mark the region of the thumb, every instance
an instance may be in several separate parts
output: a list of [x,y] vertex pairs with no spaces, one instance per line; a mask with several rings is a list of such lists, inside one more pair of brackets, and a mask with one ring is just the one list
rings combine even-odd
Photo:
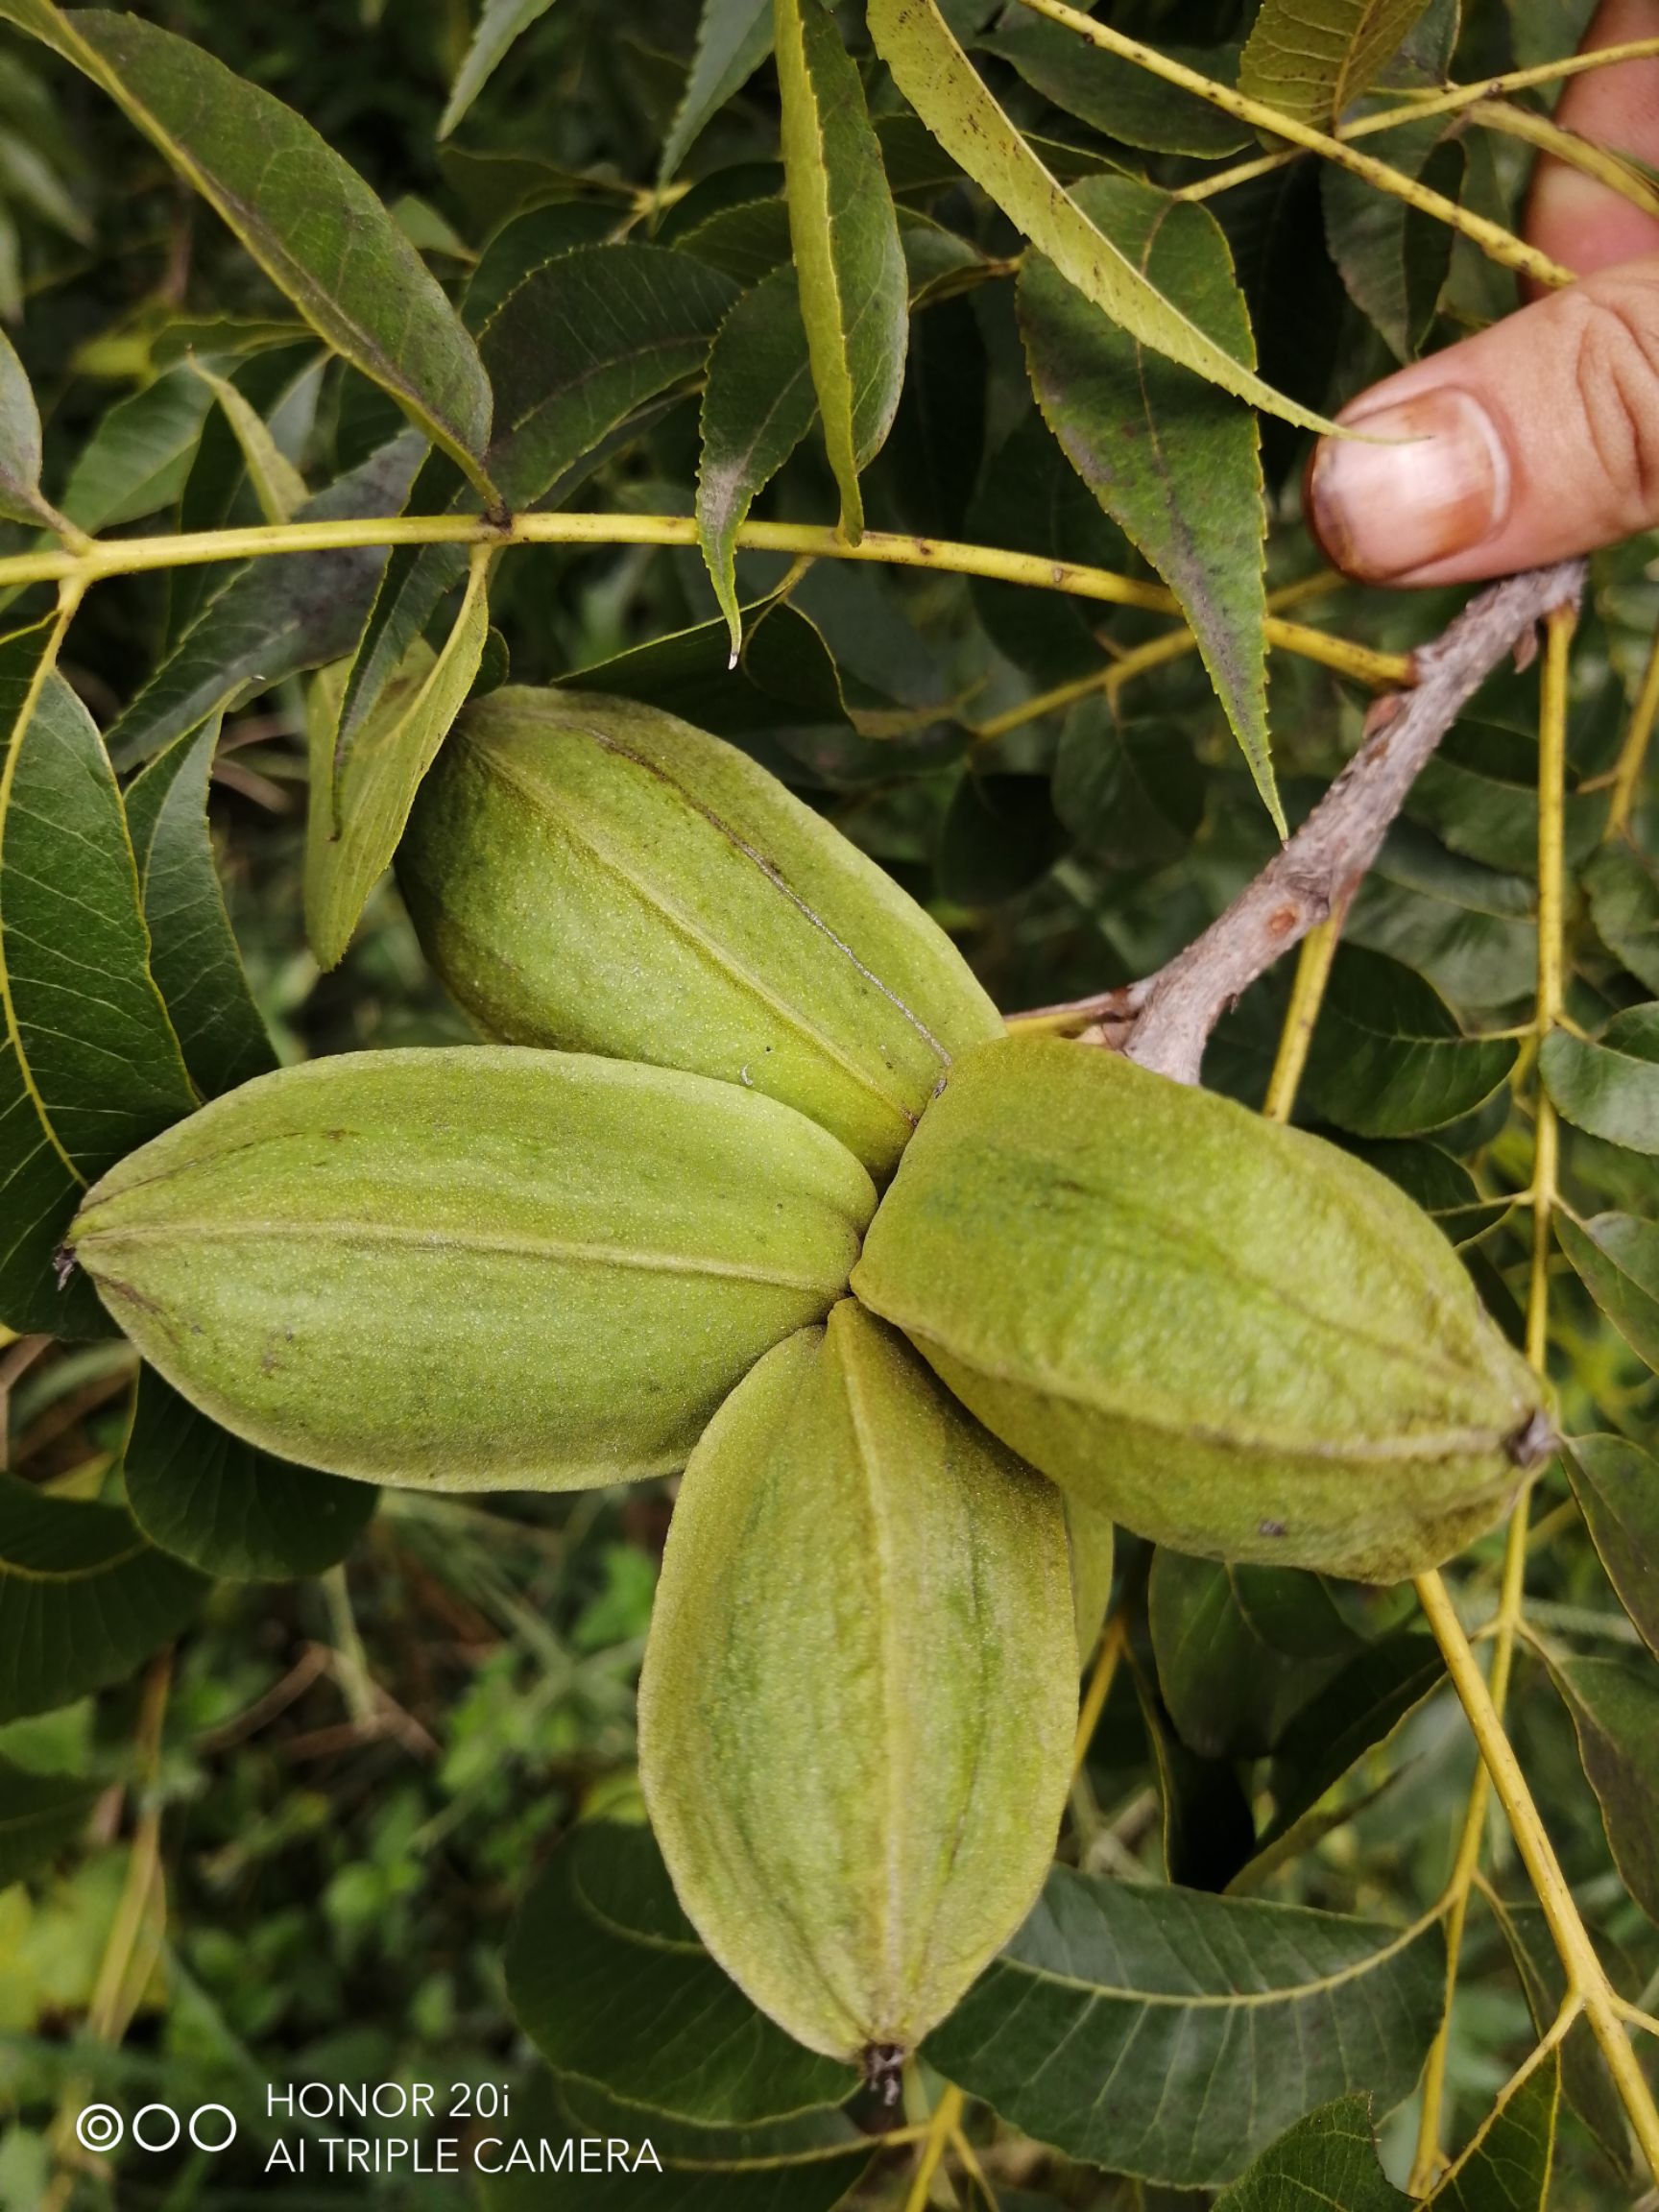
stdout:
[[[1341,421],[1389,444],[1327,441],[1316,449],[1306,488],[1310,523],[1334,564],[1366,580],[1414,585],[1470,581],[1585,552],[1659,522],[1659,219],[1579,171],[1549,158],[1540,163],[1527,211],[1527,234],[1583,279],[1371,389],[1345,410]],[[1659,60],[1629,60],[1570,80],[1556,120],[1584,137],[1650,162],[1659,159]],[[1602,0],[1584,42],[1589,49],[1659,36],[1659,0]]]
[[1316,448],[1306,490],[1310,524],[1331,560],[1349,573],[1375,582],[1429,586],[1489,577],[1581,554],[1659,523],[1659,252],[1598,272],[1370,390],[1339,419],[1380,443],[1326,440]]

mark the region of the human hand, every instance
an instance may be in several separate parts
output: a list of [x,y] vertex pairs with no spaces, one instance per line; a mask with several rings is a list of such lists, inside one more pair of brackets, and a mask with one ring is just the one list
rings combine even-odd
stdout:
[[[1362,580],[1409,587],[1486,578],[1575,556],[1659,524],[1659,220],[1580,171],[1546,156],[1534,180],[1524,226],[1528,239],[1581,278],[1570,288],[1536,299],[1501,323],[1382,381],[1346,406],[1338,420],[1394,444],[1325,440],[1316,448],[1305,487],[1309,523],[1333,563]],[[1659,58],[1624,62],[1569,80],[1556,114],[1560,122],[1592,141],[1659,167]],[[1585,41],[1587,49],[1659,36],[1659,0],[1602,0]]]

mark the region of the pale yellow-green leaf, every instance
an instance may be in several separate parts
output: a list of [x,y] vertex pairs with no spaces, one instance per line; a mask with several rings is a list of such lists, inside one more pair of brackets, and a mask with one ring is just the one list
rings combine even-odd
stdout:
[[303,478],[276,445],[265,421],[233,383],[198,362],[191,363],[195,373],[214,394],[242,452],[252,485],[266,521],[275,524],[290,520],[309,495]]
[[1264,0],[1242,55],[1238,88],[1247,96],[1298,120],[1327,129],[1373,83],[1425,11],[1429,0]]
[[436,656],[422,639],[416,642],[372,714],[355,730],[343,758],[335,762],[332,719],[316,713],[311,726],[312,781],[306,851],[305,903],[307,934],[320,964],[330,969],[342,957],[370,891],[392,858],[419,787],[477,674],[488,631],[488,557],[482,547],[473,555],[463,603],[446,643]]
[[907,274],[894,206],[857,72],[822,0],[774,0],[775,50],[781,100],[781,134],[791,239],[811,368],[830,460],[841,495],[843,532],[854,543],[863,532],[859,473],[878,450],[891,427],[902,384],[908,327]]
[[1274,390],[1176,309],[1093,224],[1044,163],[974,71],[933,0],[869,0],[870,34],[900,88],[937,141],[1070,281],[1137,339],[1274,416],[1323,434],[1334,428],[1327,420]]

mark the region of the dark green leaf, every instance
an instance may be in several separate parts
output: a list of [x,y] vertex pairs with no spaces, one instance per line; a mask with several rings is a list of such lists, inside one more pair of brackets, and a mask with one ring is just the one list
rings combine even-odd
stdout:
[[606,242],[626,218],[613,202],[597,199],[561,201],[536,206],[505,223],[485,247],[468,283],[462,308],[464,321],[474,335],[488,324],[507,296],[538,269],[576,248]]
[[[1449,849],[1489,866],[1529,875],[1534,867],[1537,838],[1538,746],[1535,736],[1494,722],[1468,716],[1453,729],[1413,784],[1408,805],[1412,816],[1432,828]],[[1576,862],[1593,850],[1605,823],[1607,792],[1568,790],[1565,803],[1565,845],[1569,860]]]
[[1613,1434],[1574,1438],[1566,1454],[1567,1469],[1595,1545],[1622,1604],[1655,1654],[1659,1657],[1659,1461],[1629,1440]]
[[440,138],[447,137],[463,119],[512,45],[551,6],[551,0],[484,0],[473,36],[452,85],[437,130]]
[[1609,844],[1597,854],[1581,876],[1595,926],[1603,943],[1648,990],[1659,992],[1659,874],[1646,856],[1623,844]]
[[1659,1741],[1659,1685],[1650,1669],[1640,1672],[1617,1659],[1575,1657],[1551,1660],[1551,1671],[1573,1718],[1585,1771],[1598,1799],[1614,1860],[1630,1894],[1651,1919],[1659,1920],[1659,1778],[1652,1748]]
[[1439,1224],[1451,1239],[1460,1246],[1484,1236],[1512,1210],[1510,1199],[1484,1199],[1473,1174],[1463,1163],[1431,1142],[1412,1141],[1370,1142],[1358,1141],[1347,1147],[1400,1187]]
[[[1368,316],[1400,362],[1414,359],[1432,318],[1451,262],[1454,232],[1350,171],[1331,162],[1323,168],[1322,186],[1326,234],[1333,258],[1355,303]],[[1462,148],[1444,139],[1449,119],[1439,116],[1402,124],[1387,134],[1384,156],[1391,167],[1456,202],[1462,178]]]
[[1556,1216],[1556,1228],[1563,1249],[1599,1307],[1648,1368],[1659,1374],[1659,1225],[1621,1214],[1606,1214],[1581,1224],[1563,1214]]
[[1385,2111],[1410,2092],[1441,2013],[1445,1948],[1437,1920],[1407,1931],[1294,1907],[1093,1880],[1057,1866],[1029,1920],[925,2047],[930,2062],[1014,2126],[1073,2157],[1178,2187],[1213,2186],[1236,2177],[1291,2122],[1334,2096],[1364,2088]]
[[144,917],[150,934],[152,973],[167,1006],[192,1082],[204,1097],[215,1096],[276,1066],[269,1037],[250,993],[219,883],[206,812],[208,784],[218,734],[217,719],[177,741],[128,788],[124,803],[138,869]]
[[1274,1748],[1292,1716],[1319,1687],[1331,1670],[1275,1648],[1264,1640],[1240,1605],[1232,1572],[1221,1563],[1190,1557],[1161,1546],[1155,1551],[1148,1585],[1148,1619],[1163,1696],[1182,1739],[1196,1752],[1213,1758],[1261,1755]]
[[1192,1751],[1176,1731],[1155,1685],[1140,1666],[1135,1667],[1135,1681],[1154,1765],[1163,1820],[1164,1869],[1167,1881],[1189,1889],[1219,1893],[1252,1857],[1255,1844],[1254,1819],[1237,1763]]
[[391,862],[420,785],[478,675],[489,625],[490,553],[474,548],[466,590],[445,643],[437,654],[418,639],[403,666],[354,731],[343,757],[336,757],[332,726],[319,720],[311,751],[304,898],[307,936],[321,966],[331,969],[343,957],[370,892]]
[[1262,2152],[1247,2172],[1217,2201],[1214,2212],[1408,2212],[1409,2201],[1387,2182],[1378,2159],[1368,2095],[1355,2094],[1329,2103],[1301,2120]]
[[674,177],[689,149],[714,113],[744,85],[771,51],[773,31],[771,0],[703,0],[694,56],[683,96],[661,152],[658,181],[664,183]]
[[[1024,80],[1054,105],[1122,144],[1152,151],[1210,157],[1224,156],[1248,143],[1250,130],[1216,108],[1116,55],[1088,44],[1061,25],[1015,7],[1008,9],[993,31],[977,39],[977,46],[1011,63]],[[1185,48],[1159,41],[1161,53],[1228,85],[1236,82],[1238,57],[1236,50]]]
[[1076,704],[1067,714],[1054,771],[1053,795],[1056,813],[1090,856],[1114,871],[1150,873],[1175,862],[1187,852],[1203,817],[1205,782],[1185,732],[1176,721],[1120,723],[1104,696],[1094,695]]
[[1405,1631],[1359,1649],[1296,1713],[1278,1743],[1271,1775],[1276,1813],[1261,1842],[1263,1850],[1290,1832],[1373,1746],[1382,1742],[1442,1681],[1445,1667],[1431,1636]]
[[86,9],[65,15],[43,0],[11,0],[2,12],[62,53],[107,92],[228,223],[264,271],[330,346],[396,397],[421,427],[482,483],[479,462],[490,428],[490,385],[477,353],[434,277],[369,187],[301,117],[190,42],[132,15]]
[[[364,626],[388,557],[378,547],[260,558],[247,564],[206,603],[168,658],[108,730],[110,756],[122,769],[141,762],[229,703],[349,653]],[[422,449],[415,433],[405,432],[307,503],[300,518],[312,520],[382,516],[400,510]]]
[[1394,1138],[1420,1135],[1457,1120],[1487,1099],[1509,1075],[1520,1048],[1515,1041],[1466,1039],[1451,1010],[1426,979],[1385,955],[1346,945],[1339,951],[1308,1057],[1300,1096],[1303,1118],[1325,1121],[1362,1137]]
[[113,1506],[48,1497],[11,1475],[0,1474],[0,1721],[58,1708],[127,1676],[148,1655],[178,1633],[197,1610],[208,1585],[191,1570],[148,1544],[125,1511]]
[[1450,853],[1418,825],[1398,822],[1352,906],[1344,939],[1385,952],[1429,979],[1458,1009],[1505,1007],[1531,994],[1537,970],[1532,884],[1521,878],[1499,874]]
[[1538,1057],[1542,1081],[1563,1117],[1575,1125],[1612,1143],[1647,1154],[1659,1154],[1659,1002],[1627,1009],[1608,1024],[1599,1042],[1591,1043],[1560,1029],[1545,1040]]
[[94,535],[171,507],[182,493],[213,395],[187,367],[176,369],[108,410],[78,456],[61,497],[62,512],[84,532]]
[[76,1175],[89,1182],[197,1104],[173,1028],[152,975],[135,866],[114,777],[90,715],[60,677],[41,671],[52,626],[46,623],[0,642],[0,727],[12,733],[0,798],[0,924],[6,955],[0,976],[11,1038],[49,1135]]
[[[1268,748],[1265,687],[1264,500],[1255,418],[1230,397],[1118,329],[1047,261],[1032,258],[1020,276],[1020,309],[1032,382],[1045,418],[1087,484],[1179,598],[1264,801],[1283,829]],[[1255,358],[1250,324],[1224,236],[1210,212],[1130,178],[1086,180],[1074,189],[1077,204],[1124,258],[1217,346],[1250,366]]]
[[1017,896],[1041,879],[1066,848],[1067,835],[1052,807],[1046,776],[978,771],[971,766],[958,781],[943,822],[935,856],[936,878],[943,897],[966,906],[992,904]]
[[746,285],[755,285],[791,259],[788,205],[780,192],[769,195],[716,208],[695,226],[675,236],[674,247]]
[[746,611],[743,647],[736,672],[730,669],[729,632],[723,619],[695,626],[573,672],[566,681],[585,691],[603,691],[651,704],[731,740],[745,741],[777,771],[788,768],[794,731],[832,728],[851,736],[852,731],[835,663],[817,627],[789,603],[764,602]]
[[817,409],[794,267],[777,269],[736,303],[722,325],[710,353],[701,419],[702,445],[696,508],[698,531],[717,596],[730,625],[733,657],[741,650],[741,626],[734,569],[735,537],[755,499],[806,434]]
[[1497,2106],[1429,2200],[1435,2212],[1545,2212],[1550,2192],[1562,2078],[1560,2052],[1552,2050]]
[[36,1774],[0,1758],[0,1891],[54,1859],[84,1828],[100,1792],[99,1787],[69,1776]]
[[781,136],[793,255],[811,368],[830,467],[840,492],[842,531],[855,543],[864,526],[859,475],[884,443],[900,401],[908,332],[907,276],[894,207],[858,75],[832,15],[818,0],[774,0],[774,36],[782,110]]
[[[592,2212],[629,2212],[636,2206],[658,2212],[834,2212],[867,2169],[876,2147],[841,2111],[827,2109],[772,2125],[737,2129],[697,2127],[650,2114],[648,2136],[662,2171],[644,2161],[637,2174],[509,2173],[486,2181],[482,2198],[488,2212],[556,2212],[566,2204]],[[535,2146],[543,2138],[554,2144],[556,2157],[568,2137],[629,2142],[637,2152],[643,2133],[639,2110],[608,2098],[589,2084],[568,2078],[538,2082],[523,2101],[516,2095],[514,2135]],[[511,2138],[487,2157],[505,2165],[511,2152]]]
[[39,483],[42,456],[40,421],[35,397],[26,373],[9,339],[0,332],[0,517],[51,527],[60,519],[40,493]]
[[[1039,414],[1028,413],[994,453],[968,515],[968,533],[981,541],[1045,557],[1121,569],[1130,554],[1124,538],[1088,491]],[[981,621],[999,649],[1042,685],[1058,685],[1100,670],[1106,662],[1097,633],[1106,613],[1056,593],[976,580],[972,589]]]
[[[957,297],[943,299],[927,312],[913,314],[906,377],[895,435],[886,449],[902,524],[922,534],[963,535],[969,500],[979,473],[986,434],[988,370],[987,350],[972,299]],[[914,232],[902,225],[907,248]]]
[[495,426],[487,460],[491,474],[515,509],[541,502],[589,453],[646,402],[701,372],[719,325],[736,294],[731,281],[684,254],[647,244],[580,247],[533,270],[502,301],[479,331],[479,348],[495,391]]
[[561,1845],[524,1901],[507,1950],[507,1990],[520,2022],[555,2071],[593,2085],[628,2104],[705,2126],[746,2127],[841,2104],[855,2085],[850,2069],[802,2049],[760,2014],[711,1960],[680,1911],[654,1840],[645,1827],[584,1823]]
[[155,1372],[145,1368],[139,1381],[123,1462],[128,1505],[141,1531],[161,1549],[208,1575],[240,1580],[279,1581],[315,1575],[343,1559],[373,1515],[380,1493],[371,1485],[345,1480],[278,1459],[232,1436],[183,1400]]
[[1295,119],[1323,128],[1331,127],[1378,77],[1424,12],[1429,0],[1264,0],[1243,52],[1238,85],[1249,96]]

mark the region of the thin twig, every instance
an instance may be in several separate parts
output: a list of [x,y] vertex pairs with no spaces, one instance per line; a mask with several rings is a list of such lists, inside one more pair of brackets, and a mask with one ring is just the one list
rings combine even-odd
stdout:
[[1206,1042],[1221,1015],[1266,970],[1349,898],[1370,867],[1417,776],[1479,684],[1514,649],[1529,650],[1533,626],[1554,608],[1575,602],[1584,579],[1583,564],[1575,561],[1507,579],[1474,598],[1443,635],[1415,655],[1417,682],[1410,693],[1387,695],[1373,706],[1365,743],[1305,823],[1215,923],[1152,978],[1068,1008],[1094,1042],[1114,1046],[1144,1066],[1187,1083],[1198,1082]]

